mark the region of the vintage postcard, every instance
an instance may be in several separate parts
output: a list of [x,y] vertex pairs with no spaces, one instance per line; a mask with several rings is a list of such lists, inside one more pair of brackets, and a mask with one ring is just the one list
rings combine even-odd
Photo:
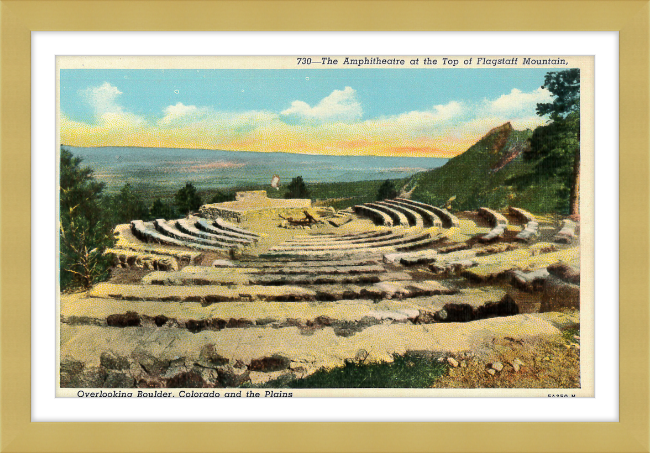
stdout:
[[57,57],[59,220],[58,397],[191,397],[470,396],[593,397],[593,57],[557,56],[296,56],[288,57]]

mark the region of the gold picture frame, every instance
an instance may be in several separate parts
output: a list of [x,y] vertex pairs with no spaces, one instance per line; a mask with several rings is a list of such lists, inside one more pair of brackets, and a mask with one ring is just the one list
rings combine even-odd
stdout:
[[[0,451],[366,451],[650,451],[648,332],[648,225],[639,219],[648,218],[649,120],[649,1],[459,1],[243,1],[4,1],[0,2],[1,159],[0,164],[1,247],[0,280],[1,365],[0,398]],[[620,361],[620,365],[619,423],[602,423],[302,423],[31,423],[30,340],[30,229],[26,227],[30,218],[30,108],[31,32],[40,30],[140,30],[144,31],[209,30],[346,30],[369,31],[475,30],[618,31],[620,50],[620,175],[620,217],[628,220],[620,224]]]

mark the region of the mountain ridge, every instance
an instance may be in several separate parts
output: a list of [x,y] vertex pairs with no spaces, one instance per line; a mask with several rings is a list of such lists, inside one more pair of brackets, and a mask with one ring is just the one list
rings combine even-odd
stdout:
[[522,131],[515,130],[509,121],[492,129],[473,145],[464,152],[446,162],[443,166],[427,171],[418,173],[407,179],[402,191],[406,192],[411,191],[411,199],[443,207],[448,207],[455,211],[474,210],[484,206],[499,210],[512,204],[538,214],[562,211],[561,203],[563,186],[557,177],[539,175],[534,170],[536,162],[524,159],[525,152],[529,149],[529,138],[533,135],[530,129]]

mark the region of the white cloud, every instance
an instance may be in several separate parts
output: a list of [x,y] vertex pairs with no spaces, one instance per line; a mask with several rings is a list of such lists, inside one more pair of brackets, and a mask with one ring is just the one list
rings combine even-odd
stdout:
[[352,88],[348,86],[343,90],[335,90],[313,107],[303,101],[297,100],[292,102],[291,107],[281,112],[282,115],[289,116],[295,116],[304,121],[319,122],[343,122],[348,123],[357,121],[361,119],[363,112],[361,105],[356,97],[356,91]]
[[502,114],[526,112],[526,113],[535,112],[536,104],[539,103],[552,102],[552,95],[547,89],[539,88],[531,92],[523,92],[519,89],[513,88],[509,94],[505,94],[494,100],[488,102],[487,108],[490,112]]
[[103,84],[97,87],[90,87],[84,90],[79,91],[80,96],[92,107],[96,116],[99,117],[106,113],[118,113],[122,112],[122,108],[116,102],[117,97],[123,93],[116,87],[105,81]]
[[164,115],[158,122],[159,125],[164,126],[176,126],[189,123],[190,122],[200,120],[206,117],[210,110],[206,108],[199,109],[196,105],[185,105],[179,101],[177,104],[168,106],[163,110]]
[[258,151],[277,151],[323,153],[388,154],[395,152],[428,152],[449,155],[462,151],[493,128],[509,121],[517,129],[533,128],[544,123],[545,119],[535,115],[535,103],[551,101],[550,92],[541,89],[525,92],[515,89],[496,98],[475,102],[451,101],[443,105],[435,105],[425,110],[416,110],[390,116],[362,120],[363,110],[352,87],[334,91],[313,106],[296,99],[289,108],[279,113],[260,110],[237,112],[218,111],[209,106],[187,105],[181,102],[164,107],[157,118],[141,116],[123,109],[118,102],[121,92],[117,87],[105,83],[78,92],[93,108],[97,119],[92,124],[72,121],[62,115],[62,139],[65,143],[92,146],[112,145],[119,146],[155,146],[188,147]]

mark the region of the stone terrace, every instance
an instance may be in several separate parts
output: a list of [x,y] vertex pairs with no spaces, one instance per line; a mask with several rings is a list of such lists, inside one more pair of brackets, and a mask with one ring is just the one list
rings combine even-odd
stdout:
[[[395,355],[417,350],[440,354],[469,351],[493,337],[506,335],[512,338],[559,334],[558,311],[580,309],[578,226],[565,222],[561,225],[518,209],[509,213],[520,220],[509,224],[504,214],[489,210],[489,227],[477,222],[477,213],[451,213],[432,206],[398,198],[356,209],[357,215],[345,211],[346,223],[330,222],[339,213],[310,211],[314,222],[298,231],[279,227],[284,221],[275,208],[260,206],[263,194],[252,194],[235,202],[259,212],[234,224],[212,214],[182,219],[161,219],[116,227],[117,245],[107,252],[116,257],[114,277],[84,293],[61,295],[61,387],[223,387],[308,376],[319,369],[343,366],[347,361],[390,362]],[[537,232],[520,241],[520,236],[533,222],[537,223]],[[482,239],[501,224],[504,231],[487,242]],[[200,210],[205,215],[210,204]]]

